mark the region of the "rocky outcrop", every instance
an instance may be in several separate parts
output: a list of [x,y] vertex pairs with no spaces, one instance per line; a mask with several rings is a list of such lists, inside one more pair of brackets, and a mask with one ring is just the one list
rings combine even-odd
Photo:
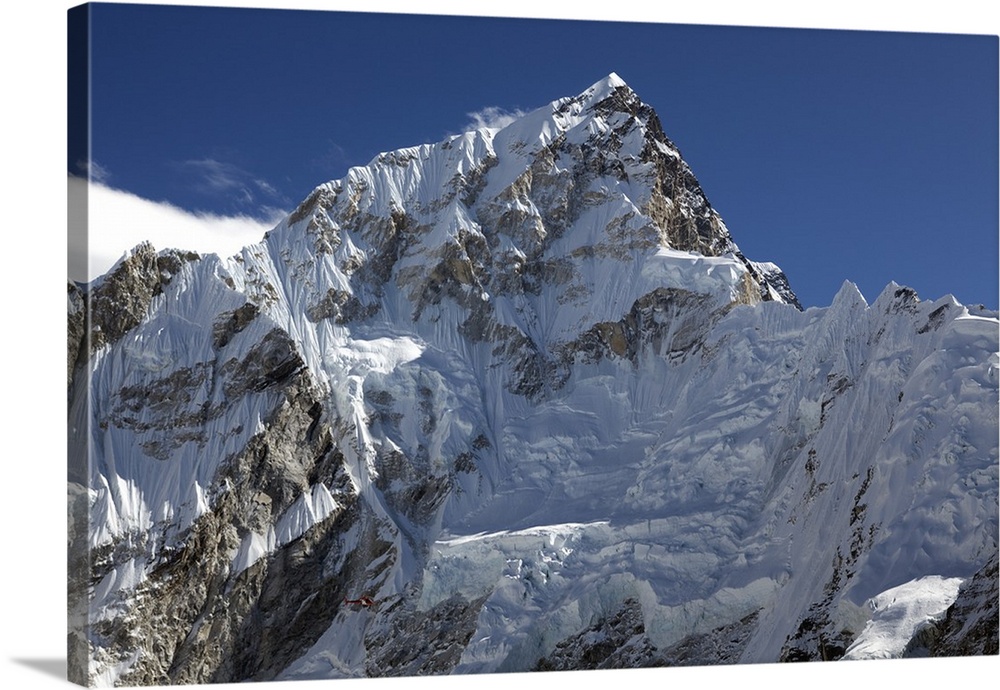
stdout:
[[577,359],[590,363],[598,362],[605,357],[617,357],[637,364],[640,353],[644,350],[669,360],[675,360],[696,354],[712,324],[726,311],[721,309],[713,315],[713,301],[710,296],[677,289],[659,288],[635,301],[626,317],[618,321],[598,323],[564,348],[563,356],[572,362]]
[[68,287],[67,326],[67,388],[71,396],[74,373],[81,356],[81,351],[87,330],[85,294],[75,283],[69,282]]
[[619,610],[612,615],[598,621],[585,630],[558,643],[553,651],[536,663],[534,670],[543,671],[642,668],[666,665],[662,655],[655,649],[645,633],[641,607],[636,599],[629,599],[623,602]]
[[920,647],[926,649],[930,656],[998,655],[998,630],[1000,595],[998,591],[998,557],[995,551],[987,563],[960,587],[958,597],[946,613],[944,619],[931,625],[931,633]]
[[468,601],[456,596],[443,601],[427,611],[417,611],[398,602],[386,606],[384,615],[392,617],[391,632],[386,630],[369,634],[364,641],[369,654],[365,664],[367,674],[373,677],[433,675],[447,674],[457,665],[475,629],[476,620],[486,596]]
[[558,643],[552,652],[537,662],[535,670],[545,671],[552,670],[615,669],[728,664],[739,663],[746,644],[754,630],[758,614],[754,613],[705,633],[691,635],[663,649],[657,649],[646,633],[641,605],[635,600],[629,598],[614,615],[601,619],[586,630]]
[[[146,567],[149,575],[126,597],[120,616],[93,622],[90,635],[116,640],[109,648],[143,650],[120,680],[135,685],[269,679],[306,649],[325,631],[349,590],[350,577],[368,566],[354,544],[343,543],[342,534],[366,519],[331,443],[331,427],[315,418],[316,393],[301,374],[283,386],[284,402],[267,422],[266,431],[253,437],[244,452],[226,461],[215,483],[210,511],[196,521],[189,531],[151,558]],[[270,529],[319,483],[336,499],[336,509],[277,551],[248,564],[233,557],[257,533]],[[125,554],[116,552],[104,570],[121,566]],[[360,541],[378,549],[378,539],[369,531]],[[333,573],[323,564],[343,558],[344,566]]]
[[247,302],[242,306],[232,311],[221,314],[214,324],[213,333],[213,346],[217,349],[222,349],[230,342],[235,335],[243,331],[259,314],[259,308],[251,302]]
[[[867,504],[864,500],[875,473],[874,467],[870,467],[863,478],[858,475],[851,478],[858,486],[850,510],[850,535],[836,550],[832,560],[829,579],[824,585],[822,598],[810,605],[806,614],[798,623],[797,629],[788,636],[781,650],[779,660],[783,662],[819,661],[832,661],[841,659],[859,631],[844,626],[837,615],[839,595],[857,571],[857,565],[862,555],[871,548],[877,533],[877,526],[866,522]],[[805,497],[806,501],[819,490],[815,482],[815,453],[809,453],[806,470],[811,481]]]
[[716,628],[707,633],[692,635],[664,650],[662,654],[665,666],[689,666],[739,663],[751,635],[755,629],[759,612],[755,612],[733,622]]
[[91,347],[93,351],[116,341],[142,321],[153,298],[158,295],[185,263],[199,259],[198,253],[169,250],[158,253],[150,243],[144,242],[133,249],[105,276],[88,292],[88,304],[91,326]]

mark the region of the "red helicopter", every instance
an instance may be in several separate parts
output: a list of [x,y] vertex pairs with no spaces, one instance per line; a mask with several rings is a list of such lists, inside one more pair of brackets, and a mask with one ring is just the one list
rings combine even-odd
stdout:
[[349,605],[360,605],[361,607],[368,608],[376,605],[376,601],[372,598],[366,595],[356,599],[349,599],[345,597],[344,604]]

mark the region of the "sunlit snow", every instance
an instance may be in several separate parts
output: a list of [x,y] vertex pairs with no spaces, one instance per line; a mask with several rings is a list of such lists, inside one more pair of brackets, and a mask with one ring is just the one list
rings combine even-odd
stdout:
[[865,605],[871,613],[871,619],[845,654],[844,659],[849,660],[901,657],[908,644],[922,625],[941,618],[957,597],[959,587],[964,581],[960,578],[945,578],[938,576],[927,576],[888,590],[868,600]]

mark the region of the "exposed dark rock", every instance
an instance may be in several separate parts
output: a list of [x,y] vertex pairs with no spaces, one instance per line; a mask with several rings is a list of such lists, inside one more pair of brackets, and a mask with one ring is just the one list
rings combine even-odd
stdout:
[[755,269],[753,264],[744,257],[740,251],[737,255],[746,265],[760,287],[762,301],[773,301],[772,297],[768,291],[767,286],[773,288],[783,301],[795,307],[801,311],[802,307],[791,287],[787,277],[784,272],[779,269],[759,272]]
[[475,628],[476,620],[486,596],[468,601],[456,596],[436,605],[428,611],[419,611],[405,606],[394,613],[391,633],[377,633],[366,636],[365,643],[369,653],[365,670],[369,676],[407,676],[441,674],[448,673],[458,662]]
[[932,624],[936,634],[926,647],[931,656],[997,655],[1000,651],[998,636],[1000,628],[1000,592],[998,588],[998,556],[996,550],[988,562],[960,587],[957,599],[947,611],[943,619]]
[[[267,421],[266,431],[254,438],[243,453],[229,460],[220,471],[210,508],[175,545],[162,548],[148,578],[140,584],[121,617],[94,624],[90,634],[123,637],[111,646],[120,649],[142,648],[144,652],[120,682],[128,684],[162,684],[269,679],[309,647],[328,628],[354,578],[369,578],[367,554],[388,550],[388,542],[380,545],[374,527],[363,531],[370,549],[349,553],[354,546],[344,544],[341,537],[365,512],[354,496],[330,443],[330,427],[317,425],[316,395],[304,377],[289,378],[284,387],[284,401]],[[270,556],[261,559],[240,573],[231,573],[231,560],[245,535],[271,524],[316,480],[323,478],[337,497],[339,508],[328,518]],[[121,563],[129,554],[119,553],[109,560]],[[340,569],[329,569],[330,563],[342,562]]]
[[759,612],[754,612],[733,623],[721,626],[707,633],[692,635],[665,649],[662,653],[665,666],[684,666],[730,664],[738,663],[745,647],[756,627]]
[[201,257],[197,252],[172,249],[165,249],[158,253],[156,259],[156,265],[159,272],[160,281],[160,285],[155,294],[159,294],[163,287],[169,284],[174,276],[180,272],[185,264],[190,262],[199,260]]
[[153,298],[161,290],[160,283],[161,279],[155,251],[148,242],[137,246],[128,257],[122,260],[114,271],[104,277],[103,281],[91,291],[89,303],[91,322],[91,351],[96,350],[117,340],[128,331],[138,325],[144,317]]
[[726,664],[737,663],[756,626],[758,612],[751,613],[739,620],[716,628],[709,632],[691,635],[665,649],[656,649],[646,634],[641,607],[636,599],[627,599],[617,612],[559,643],[551,653],[537,662],[535,671],[564,670],[613,669]]
[[585,630],[558,643],[553,651],[536,663],[534,670],[539,671],[635,668],[664,666],[664,661],[646,635],[641,606],[636,599],[626,599],[620,609],[612,615],[595,623]]
[[607,357],[617,357],[636,364],[640,353],[646,348],[669,359],[679,359],[696,353],[714,318],[704,310],[711,306],[710,296],[672,288],[658,288],[635,301],[628,314],[619,321],[599,323],[563,348],[563,357],[569,361],[597,362]]
[[312,321],[317,322],[324,319],[332,319],[338,326],[374,316],[381,306],[376,302],[365,305],[352,294],[342,290],[330,288],[321,300],[307,309],[306,316]]
[[[88,685],[91,650],[88,641],[88,627],[90,612],[91,560],[93,553],[89,547],[89,529],[90,525],[89,496],[86,486],[71,479],[67,486],[67,616],[68,623],[67,638],[67,678],[75,684]],[[74,474],[78,468],[71,468],[70,474]]]
[[[215,682],[235,682],[249,680],[271,680],[292,661],[309,649],[330,626],[348,596],[352,596],[354,583],[376,578],[392,564],[391,543],[380,540],[374,527],[363,521],[362,549],[344,543],[341,536],[360,519],[356,509],[340,513],[267,559],[267,575],[259,590],[259,595],[233,636],[229,649],[211,680]],[[335,572],[329,572],[326,563],[343,560],[343,566]],[[370,566],[376,562],[381,563],[373,571]]]
[[224,387],[227,398],[233,401],[248,391],[258,392],[282,383],[301,370],[305,365],[294,343],[285,331],[277,328],[270,331],[250,351],[242,360],[231,359],[222,365],[219,371],[226,376]]
[[199,259],[198,253],[167,250],[157,254],[150,242],[143,242],[135,247],[88,295],[91,329],[91,352],[116,341],[142,321],[153,298],[160,294],[176,273],[180,271],[184,263]]
[[944,323],[945,315],[951,306],[952,305],[946,303],[935,309],[928,315],[928,319],[926,323],[917,330],[918,334],[923,334],[933,330],[937,330]]
[[67,386],[69,395],[71,399],[74,373],[81,356],[85,357],[90,348],[85,348],[84,341],[87,331],[86,295],[75,283],[68,282],[67,336]]
[[213,344],[216,349],[220,349],[226,346],[235,335],[243,331],[259,314],[258,305],[248,302],[233,311],[221,314],[214,324],[213,333]]
[[[859,487],[851,504],[850,519],[850,536],[837,548],[833,559],[830,578],[824,586],[822,599],[811,604],[805,616],[801,619],[797,630],[788,636],[779,656],[780,661],[792,662],[817,660],[828,661],[841,659],[859,631],[839,628],[834,624],[834,609],[836,596],[854,576],[859,558],[872,547],[879,528],[878,524],[869,524],[865,517],[867,505],[863,500],[875,475],[875,467],[869,467],[864,478],[860,480]],[[854,480],[860,479],[860,475],[855,475]]]

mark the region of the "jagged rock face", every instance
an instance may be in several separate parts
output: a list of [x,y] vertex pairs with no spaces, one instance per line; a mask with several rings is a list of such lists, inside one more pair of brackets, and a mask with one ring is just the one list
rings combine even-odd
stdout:
[[641,607],[636,599],[628,599],[614,615],[597,621],[586,630],[561,641],[548,656],[539,660],[534,670],[544,671],[639,668],[666,665],[646,636]]
[[78,286],[73,283],[68,283],[67,315],[68,365],[67,388],[71,390],[73,381],[74,371],[80,358],[80,352],[86,333],[87,326],[86,321],[86,310],[83,293]]
[[115,341],[141,322],[153,298],[160,293],[183,263],[198,259],[198,254],[191,252],[164,251],[158,254],[150,243],[139,244],[112,269],[104,280],[99,281],[87,295],[91,329],[90,338],[93,351]]
[[70,460],[72,597],[71,668],[74,678],[99,684],[201,682],[836,658],[864,625],[863,601],[892,586],[927,574],[969,577],[995,552],[997,539],[997,316],[944,299],[923,303],[910,291],[892,284],[871,306],[847,283],[830,308],[801,311],[780,268],[744,258],[650,107],[613,75],[574,98],[560,99],[500,130],[482,129],[430,145],[387,153],[316,190],[260,243],[226,259],[138,246],[102,280],[69,289]]
[[995,552],[993,557],[960,588],[958,598],[948,610],[943,620],[934,624],[930,642],[927,646],[930,656],[941,656],[997,655],[1000,651],[998,636],[1000,628],[1000,594],[998,590],[998,558]]
[[627,599],[613,616],[599,620],[584,631],[559,642],[551,653],[538,661],[535,670],[545,671],[556,670],[611,669],[646,668],[651,667],[732,664],[738,662],[756,622],[757,612],[752,613],[740,619],[704,633],[690,635],[664,649],[657,649],[646,634],[642,608],[636,599]]

